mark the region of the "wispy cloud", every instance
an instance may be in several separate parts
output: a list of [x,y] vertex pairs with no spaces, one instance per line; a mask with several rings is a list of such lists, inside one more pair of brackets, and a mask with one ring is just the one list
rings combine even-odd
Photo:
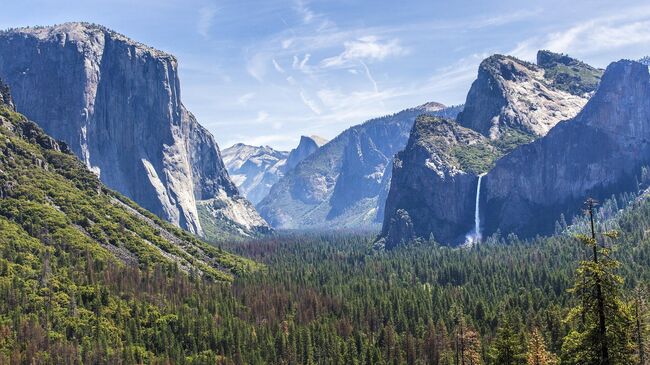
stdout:
[[277,72],[278,72],[284,75],[285,71],[278,63],[275,58],[272,60],[273,65]]
[[296,11],[300,16],[303,22],[303,23],[308,24],[312,22],[316,16],[316,14],[306,5],[305,1],[301,0],[296,0],[295,5],[295,7],[294,7]]
[[266,73],[268,65],[268,55],[261,53],[256,53],[253,57],[248,60],[246,67],[248,74],[260,82],[263,82],[264,77]]
[[315,101],[309,97],[307,95],[302,89],[299,93],[299,94],[303,103],[314,113],[318,115],[319,115],[323,112],[321,110]]
[[254,92],[250,92],[240,96],[237,100],[238,104],[245,106],[249,103],[249,101],[253,99],[255,97],[255,93]]
[[366,36],[352,41],[348,41],[344,42],[344,51],[340,54],[334,57],[327,58],[321,61],[321,67],[337,67],[347,65],[351,63],[355,63],[360,60],[365,61],[383,60],[390,56],[396,56],[405,54],[406,50],[400,46],[399,41],[395,39],[384,41],[375,36]]
[[268,112],[261,110],[263,111],[258,111],[257,116],[255,120],[258,123],[264,122],[264,121],[268,120],[269,116],[270,116]]
[[200,8],[199,11],[199,15],[196,27],[199,34],[205,38],[209,38],[209,33],[219,9],[214,4],[210,4]]
[[552,51],[584,56],[632,46],[650,47],[650,6],[642,6],[618,12],[614,15],[598,17],[572,24],[567,27],[555,30],[544,36],[537,36],[522,41],[509,53],[525,59],[532,59],[538,49],[548,49]]

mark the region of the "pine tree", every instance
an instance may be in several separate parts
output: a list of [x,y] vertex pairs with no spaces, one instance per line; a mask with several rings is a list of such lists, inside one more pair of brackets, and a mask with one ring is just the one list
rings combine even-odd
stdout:
[[535,328],[532,332],[528,341],[527,361],[527,365],[553,365],[558,363],[554,355],[548,351],[547,351],[543,336],[541,334],[538,329]]
[[634,333],[636,362],[640,365],[648,365],[648,331],[650,326],[648,325],[649,315],[648,311],[649,311],[647,300],[647,291],[637,287],[634,292],[633,306],[634,322]]
[[[594,224],[594,210],[595,202],[590,199],[587,203],[587,212],[590,218],[591,236],[577,235],[578,240],[591,250],[591,259],[581,261],[577,270],[577,277],[571,292],[578,297],[578,305],[569,312],[568,320],[574,322],[578,316],[583,317],[565,338],[562,349],[563,355],[563,364],[606,365],[631,364],[632,360],[633,345],[631,337],[632,320],[629,307],[622,299],[621,289],[623,280],[616,272],[620,264],[610,256],[610,249],[597,242]],[[613,240],[618,237],[618,232],[604,232],[603,237]]]
[[509,319],[502,322],[502,323],[497,330],[497,334],[490,350],[490,358],[494,364],[505,365],[519,365],[525,363],[525,355],[521,339],[522,337],[513,327]]

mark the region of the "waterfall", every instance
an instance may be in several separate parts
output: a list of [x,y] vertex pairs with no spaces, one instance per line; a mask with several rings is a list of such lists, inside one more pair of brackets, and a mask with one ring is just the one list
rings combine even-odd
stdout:
[[480,225],[480,197],[481,183],[482,177],[486,174],[480,174],[478,177],[477,187],[476,191],[475,208],[475,229],[474,234],[477,241],[480,240],[481,236]]
[[484,173],[478,175],[478,179],[477,184],[475,200],[475,207],[474,220],[475,226],[473,232],[472,232],[466,236],[466,244],[470,245],[479,242],[481,238],[480,205],[480,197],[481,185],[482,177],[486,174]]

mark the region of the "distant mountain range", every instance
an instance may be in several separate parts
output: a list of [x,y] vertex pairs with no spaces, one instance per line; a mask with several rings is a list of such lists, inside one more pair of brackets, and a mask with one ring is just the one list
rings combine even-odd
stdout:
[[588,195],[599,197],[635,189],[635,178],[649,159],[650,117],[647,57],[637,61],[618,61],[604,71],[563,54],[540,50],[535,64],[504,55],[492,55],[481,63],[464,105],[448,107],[432,102],[352,126],[330,141],[317,137],[302,137],[298,146],[290,152],[239,144],[220,151],[213,137],[182,104],[176,58],[102,27],[85,23],[68,23],[56,26],[23,28],[0,32],[0,75],[10,87],[0,86],[0,102],[7,108],[18,110],[47,133],[60,140],[107,186],[130,198],[159,217],[200,236],[215,240],[231,235],[254,236],[271,232],[271,228],[321,230],[382,228],[378,244],[389,248],[414,239],[434,238],[443,243],[458,244],[496,232],[530,236],[549,232],[560,214],[572,215],[580,199]]
[[54,137],[66,142],[74,153],[109,187],[122,193],[157,215],[198,235],[205,235],[207,231],[217,234],[235,234],[252,235],[269,231],[269,227],[245,198],[239,192],[227,173],[218,147],[213,137],[182,104],[176,57],[137,42],[103,27],[86,23],[68,23],[57,26],[21,28],[0,32],[0,74],[12,89],[16,108]]
[[316,136],[302,136],[299,145],[290,152],[275,150],[268,146],[252,146],[239,143],[223,150],[222,157],[232,179],[242,194],[255,205],[267,196],[272,185],[276,183],[286,172],[294,168],[297,164],[317,150],[321,146],[328,141],[324,138]]
[[425,114],[444,116],[454,118],[461,109],[461,106],[447,107],[438,103],[428,103],[391,115],[374,119],[348,129],[320,148],[289,171],[272,187],[267,197],[256,205],[260,213],[273,227],[288,229],[310,229],[365,228],[376,227],[382,220],[384,203],[390,181],[391,163],[393,155],[405,146],[411,126],[418,115]]

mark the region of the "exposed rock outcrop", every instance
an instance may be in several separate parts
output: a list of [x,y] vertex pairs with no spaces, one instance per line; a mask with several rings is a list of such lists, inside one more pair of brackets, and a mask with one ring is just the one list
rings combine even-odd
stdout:
[[[28,254],[33,255],[45,249],[52,250],[58,255],[77,255],[81,252],[85,252],[106,265],[121,263],[134,266],[173,265],[183,271],[214,280],[231,281],[235,273],[240,274],[260,268],[254,262],[219,249],[197,239],[186,232],[156,217],[120,194],[106,188],[92,172],[68,149],[66,144],[51,137],[33,122],[13,110],[7,88],[0,82],[0,238],[4,240],[3,244],[19,245],[31,238]],[[8,255],[9,260],[21,256]]]
[[546,50],[542,50],[537,53],[537,65],[544,69],[544,77],[551,82],[551,86],[575,95],[588,97],[595,91],[602,77],[604,70],[593,67],[583,62],[570,57],[568,55],[555,53]]
[[286,160],[289,153],[285,151],[278,151],[268,146],[251,146],[239,143],[222,150],[223,159],[230,176],[242,194],[254,204],[260,202],[268,193],[272,185],[276,183],[283,175],[286,165]]
[[[396,157],[393,172],[396,176],[391,183],[382,230],[381,241],[388,247],[417,238],[428,239],[432,236],[441,243],[452,244],[462,243],[474,224],[478,175],[489,171],[499,159],[517,148],[545,135],[560,121],[574,117],[587,101],[590,93],[581,91],[594,87],[583,79],[592,82],[592,78],[569,78],[561,75],[570,66],[574,72],[590,71],[599,76],[598,70],[566,56],[541,51],[539,66],[518,60],[514,57],[495,55],[484,60],[479,67],[478,77],[469,91],[464,109],[458,116],[458,124],[448,122],[443,124],[423,121],[415,124],[408,146]],[[449,136],[459,135],[460,131],[472,136],[471,140],[455,140]],[[483,208],[479,215],[485,219],[488,215]],[[481,195],[479,203],[484,206],[485,197]],[[515,208],[508,214],[517,214]],[[566,90],[581,90],[573,93]]]
[[[128,196],[144,207],[171,222],[198,234],[203,233],[202,224],[222,224],[218,222],[200,222],[197,210],[197,203],[208,200],[225,200],[225,207],[231,203],[255,216],[253,205],[240,198],[237,189],[228,176],[213,136],[197,122],[181,101],[176,59],[170,55],[139,43],[103,27],[84,23],[67,23],[51,27],[23,28],[0,32],[0,73],[11,87],[17,109],[36,122],[48,133],[66,142],[78,157],[110,187]],[[228,224],[257,227],[248,221],[235,221]],[[259,228],[265,230],[267,226],[263,223]]]
[[466,193],[475,190],[477,178],[473,173],[468,173],[472,168],[466,165],[458,153],[465,148],[496,155],[496,147],[492,146],[488,138],[451,120],[431,117],[419,117],[415,122],[406,148],[397,154],[393,161],[392,182],[386,205],[386,212],[382,232],[382,243],[388,250],[401,243],[410,241],[416,238],[428,238],[432,235],[442,242],[456,242],[464,240],[465,236],[471,229],[473,221],[466,218],[474,210],[475,195]]
[[510,56],[495,55],[486,59],[480,64],[477,78],[471,86],[463,111],[458,115],[458,122],[465,127],[473,129],[494,140],[499,139],[511,129],[536,137],[543,136],[560,121],[568,119],[576,115],[587,101],[587,97],[574,95],[554,85],[553,80],[545,78],[545,69],[536,65],[522,61]]
[[322,146],[328,142],[327,139],[317,136],[301,136],[299,144],[297,147],[291,150],[287,158],[286,163],[284,168],[284,172],[291,170],[297,166],[301,162],[312,154]]
[[4,105],[15,111],[15,106],[9,88],[10,87],[1,80],[3,79],[0,79],[0,105]]
[[390,182],[392,156],[406,146],[410,129],[416,117],[422,114],[431,114],[456,117],[459,107],[446,108],[439,103],[429,103],[419,107],[408,109],[396,114],[371,120],[348,129],[320,148],[289,172],[273,186],[267,198],[257,205],[261,215],[274,227],[287,228],[368,228],[378,225],[383,217],[382,211]]
[[267,196],[271,188],[285,173],[293,168],[328,141],[324,138],[316,136],[301,136],[299,145],[289,152],[275,150],[268,146],[251,146],[239,143],[223,150],[223,159],[231,177],[239,189],[253,204],[257,204]]
[[585,198],[589,196],[599,199],[605,199],[616,193],[636,189],[635,177],[640,173],[641,167],[650,163],[650,79],[647,66],[631,61],[620,61],[611,64],[607,69],[597,91],[579,115],[571,120],[560,123],[545,137],[515,150],[501,159],[485,178],[485,199],[486,233],[490,234],[498,229],[505,233],[513,232],[523,237],[553,232],[555,222],[562,212],[569,217],[579,212]]

